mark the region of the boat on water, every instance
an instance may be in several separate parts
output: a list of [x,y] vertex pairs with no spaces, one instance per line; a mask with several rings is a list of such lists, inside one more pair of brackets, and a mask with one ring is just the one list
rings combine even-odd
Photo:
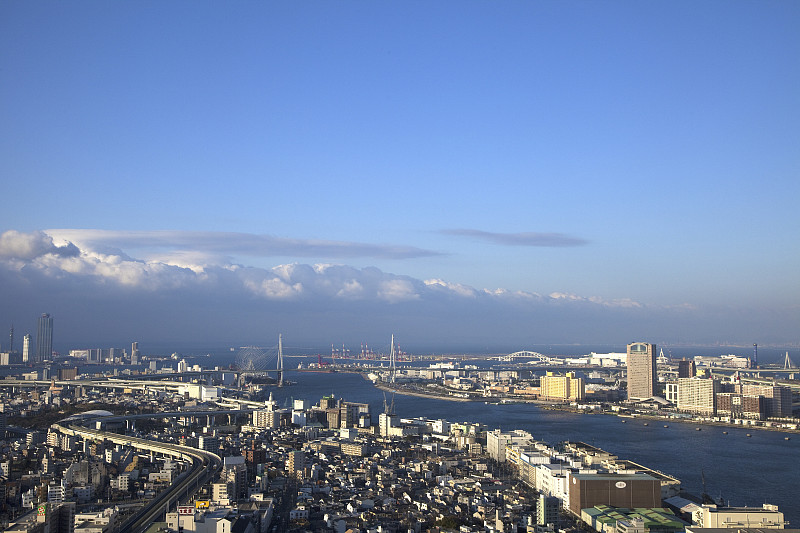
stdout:
[[723,434],[726,435],[729,433],[727,431],[723,431]]
[[664,424],[666,425],[662,426],[665,428],[669,428],[669,425]]
[[748,434],[747,432],[746,437],[751,437],[752,436],[749,432]]
[[786,441],[790,440],[790,437],[786,436],[788,437],[784,437],[784,440],[788,440]]
[[698,427],[694,428],[697,430],[695,431],[702,431],[702,428]]
[[650,424],[646,422],[642,425],[647,426]]

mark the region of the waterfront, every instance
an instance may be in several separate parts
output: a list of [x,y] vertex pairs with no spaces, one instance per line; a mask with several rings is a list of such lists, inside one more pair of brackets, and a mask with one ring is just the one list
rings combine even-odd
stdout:
[[[726,504],[758,506],[766,502],[779,505],[791,525],[800,524],[800,491],[795,485],[796,459],[800,450],[800,437],[790,435],[791,440],[785,440],[786,434],[747,428],[705,426],[668,421],[625,419],[609,415],[576,413],[544,409],[532,404],[486,404],[481,401],[459,402],[396,394],[394,398],[395,412],[402,417],[444,418],[453,422],[481,422],[491,429],[528,431],[536,438],[552,445],[567,440],[586,442],[616,455],[677,477],[688,492],[698,495],[703,491],[701,479],[705,475],[707,492],[714,498],[722,497]],[[291,398],[303,398],[314,404],[323,396],[332,394],[349,401],[370,403],[374,419],[383,411],[384,392],[357,373],[295,372],[296,364],[316,362],[317,356],[288,356],[287,378],[298,383],[284,388],[271,388],[278,405],[289,406]],[[208,355],[182,355],[192,364],[228,367],[237,354],[220,350]],[[467,362],[480,368],[496,368],[501,364],[484,356]],[[124,370],[112,365],[81,365],[80,372]],[[178,365],[176,359],[167,359],[158,363],[158,368]],[[426,366],[431,362],[415,361],[414,366]],[[392,401],[392,393],[386,393],[387,400]]]
[[[800,525],[800,490],[796,484],[797,458],[800,453],[800,437],[786,441],[783,433],[705,426],[698,432],[692,424],[669,423],[668,429],[663,424],[650,422],[646,427],[643,421],[606,415],[589,415],[547,410],[528,404],[497,405],[478,402],[452,402],[430,398],[394,395],[395,412],[402,417],[443,418],[454,422],[471,421],[484,423],[491,429],[524,429],[538,439],[553,445],[564,440],[583,441],[630,460],[677,477],[687,491],[699,495],[702,491],[701,471],[705,475],[707,492],[714,497],[722,496],[727,504],[758,506],[766,502],[778,504],[792,526]],[[374,416],[383,411],[384,393],[358,374],[340,373],[292,373],[292,380],[297,381],[295,386],[271,389],[279,406],[292,398],[304,398],[315,403],[323,396],[332,394],[349,401],[370,403]],[[386,393],[386,399],[391,402],[391,393]]]

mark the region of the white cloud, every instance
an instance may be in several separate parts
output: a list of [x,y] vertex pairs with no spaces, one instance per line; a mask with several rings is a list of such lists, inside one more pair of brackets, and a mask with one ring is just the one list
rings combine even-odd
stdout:
[[269,299],[285,300],[297,298],[302,295],[304,289],[301,283],[290,284],[280,279],[266,279],[261,282],[260,287],[255,287],[255,292],[259,293],[263,296]]
[[582,302],[595,304],[611,308],[642,308],[643,304],[627,298],[615,299],[606,299],[594,296],[590,297],[585,297],[569,293],[556,292],[552,292],[549,296],[552,300],[557,301]]
[[363,285],[356,280],[352,279],[344,282],[342,287],[336,294],[336,296],[346,299],[357,299],[363,297],[364,293],[364,289]]
[[488,289],[483,289],[483,293],[502,300],[523,302],[527,301],[532,302],[540,302],[544,299],[537,293],[525,291],[511,291],[507,289],[499,288],[490,290]]
[[62,246],[56,246],[50,236],[42,232],[21,233],[14,230],[10,230],[0,234],[0,258],[10,259],[31,260],[46,255],[52,254],[64,257],[69,257],[79,254],[78,249],[71,243],[66,243]]
[[390,303],[395,303],[403,301],[415,300],[420,298],[413,284],[410,280],[402,279],[388,279],[380,282],[377,297]]
[[472,298],[476,297],[477,291],[473,288],[462,284],[447,282],[440,279],[429,279],[424,282],[426,286],[432,289],[439,289],[453,293],[460,296]]

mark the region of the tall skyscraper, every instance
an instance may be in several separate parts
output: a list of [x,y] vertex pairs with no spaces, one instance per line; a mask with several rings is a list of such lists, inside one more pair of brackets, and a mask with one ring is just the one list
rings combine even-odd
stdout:
[[40,363],[46,359],[50,359],[52,355],[53,322],[53,318],[49,314],[45,313],[38,320],[36,355],[35,363]]
[[23,338],[22,361],[23,363],[27,363],[30,361],[31,349],[31,334],[25,334]]
[[139,361],[139,355],[138,342],[132,342],[131,351],[131,364],[134,365],[138,365]]
[[655,385],[657,381],[656,356],[656,345],[640,342],[628,344],[627,349],[627,373],[628,395],[628,399],[647,399],[655,395]]

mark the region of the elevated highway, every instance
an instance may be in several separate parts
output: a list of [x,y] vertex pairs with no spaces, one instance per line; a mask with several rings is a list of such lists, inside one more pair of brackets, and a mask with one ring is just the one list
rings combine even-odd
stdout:
[[[190,463],[191,467],[177,478],[169,488],[161,492],[142,509],[127,520],[118,528],[118,533],[142,533],[156,520],[181,501],[185,501],[192,497],[197,490],[205,484],[213,480],[222,465],[222,459],[214,453],[190,447],[144,439],[83,427],[75,423],[67,423],[63,421],[50,427],[64,435],[79,436],[85,439],[96,440],[103,440],[145,451],[163,454]],[[93,421],[126,418],[124,417],[92,417],[81,422],[89,422]],[[142,417],[160,417],[165,413],[155,413],[151,415],[134,415]],[[181,417],[187,413],[180,413]]]
[[[210,417],[220,415],[246,415],[251,413],[256,409],[252,408],[236,408],[232,409],[196,409],[184,411],[178,411],[147,413],[103,416],[96,416],[82,417],[80,412],[62,421],[66,425],[94,423],[97,430],[102,430],[106,424],[120,422],[127,422],[145,419],[182,418]],[[262,402],[258,408],[264,407]]]

